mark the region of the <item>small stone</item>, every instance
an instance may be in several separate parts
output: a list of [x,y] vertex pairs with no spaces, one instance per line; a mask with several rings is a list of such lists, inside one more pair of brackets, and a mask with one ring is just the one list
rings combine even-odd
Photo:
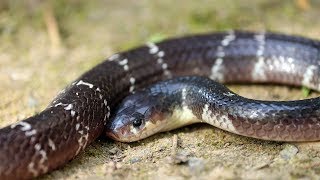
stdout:
[[190,159],[189,157],[188,164],[190,171],[196,174],[200,173],[204,168],[205,167],[203,159],[194,157],[191,157]]
[[190,154],[191,153],[184,151],[181,152],[171,156],[170,163],[173,164],[181,164],[186,163],[189,159],[188,157]]
[[225,148],[231,145],[231,144],[227,142],[227,143],[224,144],[224,148]]
[[285,160],[289,160],[295,156],[299,151],[299,149],[295,146],[291,144],[286,144],[284,149],[280,151],[280,157]]
[[110,148],[109,152],[114,155],[115,154],[117,154],[120,150],[116,147],[115,147],[111,149]]
[[141,158],[137,157],[134,157],[129,160],[131,164],[133,164],[141,161]]

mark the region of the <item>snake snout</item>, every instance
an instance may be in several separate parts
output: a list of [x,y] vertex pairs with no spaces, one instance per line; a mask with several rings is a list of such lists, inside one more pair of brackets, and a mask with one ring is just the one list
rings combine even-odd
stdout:
[[125,129],[125,127],[118,127],[114,128],[110,128],[109,130],[109,127],[106,131],[106,135],[112,139],[119,141],[121,139],[125,137],[126,137],[127,133]]
[[127,139],[125,138],[129,135],[128,132],[130,132],[130,129],[127,123],[126,122],[128,121],[128,117],[118,116],[120,117],[115,117],[111,122],[110,120],[110,124],[107,124],[106,131],[106,135],[112,139],[119,141],[122,141],[122,139]]
[[106,136],[109,137],[114,140],[118,140],[119,138],[119,136],[117,135],[118,134],[112,131],[106,131]]

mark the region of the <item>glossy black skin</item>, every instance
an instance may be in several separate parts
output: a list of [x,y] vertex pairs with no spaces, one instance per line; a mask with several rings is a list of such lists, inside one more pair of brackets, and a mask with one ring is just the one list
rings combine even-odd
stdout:
[[[160,82],[138,91],[124,99],[114,118],[107,127],[107,131],[115,140],[128,142],[140,140],[146,137],[140,134],[147,121],[158,125],[162,123],[170,125],[173,125],[164,121],[173,121],[174,119],[170,118],[174,109],[182,109],[184,106],[191,110],[200,122],[205,122],[234,133],[255,138],[276,141],[315,141],[320,139],[320,98],[315,98],[303,100],[289,101],[267,101],[255,100],[242,97],[234,93],[224,86],[206,77],[190,76],[186,76]],[[216,123],[211,120],[203,119],[203,114],[209,110],[212,112],[212,117],[220,118],[227,117],[227,118]],[[168,119],[153,119],[152,113],[165,113],[164,117]],[[163,131],[161,128],[151,132],[148,136]],[[225,121],[231,121],[233,128],[228,128]],[[128,127],[136,128],[135,132],[131,133]],[[137,127],[134,125],[138,122],[143,122]],[[144,109],[149,109],[148,113],[144,113]],[[182,100],[183,91],[186,97]],[[166,127],[163,129],[170,129],[170,127]],[[207,110],[204,105],[208,105]]]
[[[151,47],[143,46],[120,53],[118,58],[114,58],[112,62],[108,59],[82,75],[73,83],[66,88],[64,93],[58,95],[48,107],[39,113],[22,121],[31,125],[33,129],[37,130],[36,134],[28,137],[19,125],[14,128],[8,126],[0,129],[0,179],[26,179],[39,176],[62,166],[72,159],[82,150],[104,132],[106,122],[110,120],[105,114],[113,113],[118,103],[129,94],[130,84],[130,77],[135,77],[135,89],[145,87],[155,82],[169,78],[165,74],[161,65],[157,62],[158,56],[149,52]],[[224,51],[224,57],[223,66],[228,67],[223,70],[224,78],[223,82],[230,83],[234,82],[257,83],[276,83],[294,85],[301,85],[302,80],[308,66],[313,65],[318,67],[320,43],[317,41],[299,37],[270,33],[265,33],[265,45],[264,52],[265,64],[262,68],[266,73],[266,78],[252,78],[251,72],[257,61],[257,51],[259,44],[255,38],[256,33],[246,32],[234,32],[236,37]],[[166,40],[155,45],[165,53],[163,60],[171,73],[171,77],[186,75],[193,75],[210,76],[212,67],[217,60],[217,49],[228,34],[227,32],[190,36]],[[318,68],[308,87],[317,89],[320,81]],[[294,60],[290,64],[296,65],[288,71],[282,68],[288,63],[284,61],[279,61],[279,57],[291,58]],[[74,117],[62,106],[54,106],[58,103],[73,104]],[[129,70],[125,70],[118,62],[127,58]],[[76,85],[80,80],[93,84],[92,88],[81,85]],[[41,150],[46,153],[46,159],[40,163],[42,157],[38,149],[41,145]],[[36,173],[31,173],[29,166],[33,162]],[[55,143],[55,150],[52,149],[49,142]],[[79,142],[81,138],[85,140],[81,145]],[[100,93],[95,89],[100,88]],[[108,102],[104,106],[104,100]]]

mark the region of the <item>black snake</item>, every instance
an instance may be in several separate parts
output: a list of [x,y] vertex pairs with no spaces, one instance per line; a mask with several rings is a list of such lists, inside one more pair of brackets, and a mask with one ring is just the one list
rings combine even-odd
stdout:
[[[217,81],[227,83],[240,82],[251,83],[274,83],[306,86],[312,89],[319,90],[319,83],[320,42],[300,37],[264,32],[258,33],[229,31],[229,32],[190,36],[167,40],[156,44],[152,43],[124,52],[115,54],[100,64],[85,73],[72,83],[50,103],[48,107],[40,113],[10,126],[5,127],[0,130],[0,179],[25,179],[38,176],[53,170],[63,165],[73,158],[82,150],[104,132],[106,125],[119,102],[131,92],[151,84],[157,81],[179,76],[192,75],[206,76]],[[296,102],[275,102],[279,107],[301,105],[301,113],[287,114],[286,118],[277,121],[267,122],[269,128],[289,133],[289,140],[320,140],[319,98]],[[254,127],[254,119],[238,119],[239,127],[243,127],[242,131],[234,127],[236,133],[250,136],[253,134],[245,130]],[[272,112],[280,117],[283,111],[273,107]],[[274,140],[285,140],[286,136],[278,135]],[[269,108],[262,105],[257,101],[251,101],[261,108]],[[252,114],[257,118],[261,118],[261,113]],[[248,111],[234,113],[250,115]],[[230,108],[226,108],[221,114],[229,112]],[[212,107],[210,104],[206,106],[209,111]],[[227,116],[232,121],[232,113]],[[213,113],[208,113],[207,116],[213,117]],[[202,110],[206,107],[196,107]],[[225,100],[232,100],[231,96]],[[298,133],[296,136],[290,133]],[[226,104],[231,103],[224,100]],[[259,137],[254,133],[254,137]]]

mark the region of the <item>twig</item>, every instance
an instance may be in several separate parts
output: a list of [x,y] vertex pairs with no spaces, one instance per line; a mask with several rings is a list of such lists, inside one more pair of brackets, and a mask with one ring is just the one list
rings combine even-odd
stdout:
[[171,154],[173,157],[177,155],[178,141],[178,137],[176,134],[173,136],[172,143],[172,150]]
[[52,52],[55,53],[59,51],[61,47],[61,37],[60,35],[58,23],[55,17],[54,12],[52,8],[51,4],[48,3],[45,7],[44,10],[44,19],[47,29],[48,35],[50,40],[51,48]]

